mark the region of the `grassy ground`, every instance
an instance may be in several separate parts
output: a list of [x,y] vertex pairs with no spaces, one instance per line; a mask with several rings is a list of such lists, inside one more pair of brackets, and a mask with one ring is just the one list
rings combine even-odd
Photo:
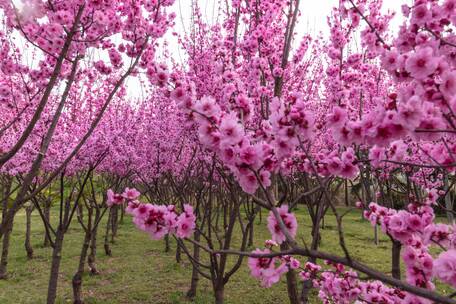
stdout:
[[[175,303],[187,303],[184,296],[189,284],[191,265],[184,257],[182,264],[176,264],[174,256],[175,243],[172,243],[172,252],[164,253],[164,241],[152,241],[147,235],[136,230],[128,218],[120,228],[116,243],[112,245],[113,257],[105,256],[100,242],[98,256],[98,266],[101,271],[101,275],[93,277],[86,275],[83,282],[83,291],[86,303],[152,303],[156,304]],[[7,304],[45,303],[51,253],[50,248],[42,248],[43,227],[36,211],[33,215],[32,240],[36,257],[32,260],[27,260],[23,244],[25,231],[25,213],[18,214],[13,231],[9,265],[10,277],[8,281],[0,281],[0,303]],[[359,211],[353,211],[344,218],[344,225],[348,245],[354,257],[369,265],[387,272],[390,268],[390,243],[386,237],[380,233],[380,244],[375,246],[373,240],[373,229],[366,221],[362,220]],[[226,287],[226,303],[287,303],[286,286],[284,280],[270,289],[261,288],[258,282],[250,277],[245,261],[243,267],[232,278]],[[58,303],[72,303],[71,279],[76,269],[83,236],[77,222],[74,222],[65,239],[58,293]],[[322,250],[339,253],[337,233],[334,218],[328,215],[323,233]],[[211,287],[207,280],[202,279],[195,303],[213,303]],[[310,221],[303,210],[299,210],[297,214],[300,227],[299,239],[303,238],[309,243]],[[264,222],[255,226],[255,238],[259,245],[270,237]],[[312,303],[318,303],[314,293]]]

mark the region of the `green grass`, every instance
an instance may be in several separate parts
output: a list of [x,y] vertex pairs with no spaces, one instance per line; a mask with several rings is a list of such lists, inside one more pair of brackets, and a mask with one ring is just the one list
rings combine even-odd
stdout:
[[[97,262],[101,274],[97,276],[84,275],[83,292],[86,303],[152,303],[156,304],[167,303],[188,303],[184,296],[190,282],[191,266],[185,256],[181,264],[175,263],[175,243],[170,253],[164,253],[164,241],[153,241],[144,233],[137,231],[128,217],[125,223],[120,226],[118,239],[112,246],[113,257],[105,257],[100,234]],[[51,253],[51,248],[42,248],[43,236],[43,227],[37,212],[33,212],[32,241],[36,257],[32,260],[27,260],[24,247],[25,215],[22,211],[17,215],[12,236],[9,264],[10,278],[6,281],[0,281],[0,304],[10,304],[45,303]],[[375,247],[373,239],[373,229],[366,221],[362,220],[359,211],[354,211],[343,218],[347,244],[354,257],[375,268],[388,272],[390,268],[390,241],[380,232],[380,244]],[[287,294],[284,279],[278,284],[268,289],[261,288],[259,282],[250,277],[245,261],[244,265],[231,279],[226,288],[225,295],[227,304],[254,303],[287,303]],[[83,236],[78,223],[75,221],[65,238],[58,292],[57,303],[72,303],[71,279],[76,269]],[[327,216],[321,246],[322,250],[341,254],[338,244],[338,238],[335,221],[332,216]],[[310,244],[310,222],[303,209],[297,211],[299,227],[298,240],[304,239]],[[213,303],[211,284],[206,279],[201,278],[198,293],[194,303]],[[266,227],[264,212],[263,223],[255,225],[255,238],[258,246],[270,237]],[[311,303],[318,303],[315,291]],[[236,237],[235,244],[240,241]]]

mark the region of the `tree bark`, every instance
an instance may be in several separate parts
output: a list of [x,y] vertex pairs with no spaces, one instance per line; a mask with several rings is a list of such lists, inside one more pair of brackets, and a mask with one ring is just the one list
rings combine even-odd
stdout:
[[82,276],[84,272],[85,261],[86,259],[91,239],[90,231],[86,232],[80,256],[78,268],[76,272],[73,277],[72,282],[74,300],[74,304],[83,304],[82,291]]
[[33,254],[34,254],[33,248],[31,244],[31,215],[33,211],[34,207],[32,204],[31,206],[27,206],[25,209],[26,213],[26,229],[25,242],[24,244],[28,259],[32,259],[33,258]]
[[249,228],[248,235],[249,233],[248,238],[248,243],[247,247],[252,247],[254,242],[254,225],[253,220]]
[[54,304],[56,299],[57,292],[58,278],[61,260],[61,252],[63,247],[64,233],[64,229],[63,225],[59,225],[56,234],[53,251],[52,258],[50,277],[49,281],[47,297],[47,304]]
[[[318,203],[316,212],[314,217],[312,217],[312,237],[311,250],[317,250],[320,244],[321,235],[320,234],[320,223],[324,218],[324,206]],[[300,304],[307,304],[309,300],[309,294],[313,287],[312,278],[303,282],[302,288],[300,296]],[[316,263],[316,259],[312,257],[308,257],[308,262],[312,263]]]
[[108,217],[106,229],[104,240],[104,246],[105,254],[108,256],[112,256],[112,252],[109,243],[109,232],[111,224],[112,217],[110,212]]
[[224,287],[223,283],[221,283],[217,285],[215,291],[215,304],[223,304],[224,302]]
[[122,204],[121,208],[119,224],[121,224],[121,226],[124,222],[125,208],[125,204]]
[[444,200],[445,200],[445,204],[447,219],[449,224],[451,225],[455,223],[453,212],[453,202],[451,198],[451,193],[449,187],[448,175],[446,172],[444,175],[444,190],[446,193]]
[[[44,203],[44,216],[47,222],[50,223],[50,217],[51,201],[50,199],[46,199]],[[49,247],[50,245],[50,240],[47,233],[45,231],[44,236],[43,247]]]
[[2,222],[2,224],[5,219],[7,214],[8,205],[8,201],[12,185],[12,177],[6,177],[6,182],[3,186],[2,191],[2,198],[1,196],[2,202],[2,219],[1,217]]
[[181,248],[178,244],[176,247],[176,253],[175,257],[176,259],[176,263],[180,263],[181,261]]
[[[97,270],[96,261],[97,243],[97,239],[98,225],[94,227],[94,228],[91,235],[90,246],[90,252],[88,256],[88,265],[90,270],[90,274],[93,275],[98,275],[99,271]],[[100,214],[100,210],[96,208],[95,213],[95,221],[93,222],[97,223],[99,220]]]
[[401,249],[401,243],[393,240],[392,243],[392,277],[396,279],[401,279],[401,272],[400,265],[401,255],[400,257]]
[[[196,296],[197,288],[199,279],[199,275],[197,267],[199,267],[197,265],[193,265],[192,269],[192,273],[191,282],[190,288],[186,294],[187,298],[192,299]],[[200,248],[198,245],[194,244],[193,249],[193,258],[196,264],[200,261]],[[194,240],[199,243],[200,239],[200,234],[198,230],[195,230],[194,235]]]
[[12,232],[13,222],[10,222],[8,226],[3,237],[2,244],[2,251],[0,261],[0,279],[2,280],[7,279],[7,270],[8,260],[10,241],[11,234]]
[[[297,286],[296,274],[294,270],[290,269],[286,274],[287,288],[288,295],[290,303],[291,304],[299,304]],[[289,247],[287,243],[284,242],[280,245],[281,251],[285,251],[290,248]]]
[[117,235],[118,227],[118,206],[114,206],[111,210],[112,211],[111,224],[112,224],[111,231],[111,243],[114,243]]
[[167,254],[170,250],[170,243],[169,236],[168,234],[164,237],[165,245],[165,251]]
[[377,245],[379,245],[378,230],[378,226],[376,225],[372,228],[374,228],[374,241],[375,245],[379,246]]
[[[2,251],[0,261],[0,279],[7,279],[7,262],[9,250],[9,243],[11,231],[13,229],[7,229],[5,234],[2,240]],[[2,196],[2,224],[5,222],[8,209],[8,205],[9,193],[11,189],[12,183],[12,178],[8,178],[7,182],[4,186]]]
[[258,225],[261,225],[262,223],[262,210],[261,206],[256,207],[258,208],[259,217],[259,221]]
[[[300,303],[303,304],[307,304],[309,300],[309,294],[313,287],[313,285],[312,280],[308,279],[310,280],[305,280],[303,283],[303,285],[300,298]],[[309,261],[310,263],[310,258]]]

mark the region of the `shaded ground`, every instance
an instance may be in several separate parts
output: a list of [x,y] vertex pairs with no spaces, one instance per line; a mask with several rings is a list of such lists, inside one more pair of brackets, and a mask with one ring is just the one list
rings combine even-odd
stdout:
[[[105,256],[100,242],[98,257],[98,266],[101,272],[99,276],[92,277],[87,275],[84,277],[83,288],[86,303],[139,303],[165,304],[170,303],[188,303],[184,296],[190,282],[191,266],[185,257],[180,265],[175,262],[175,246],[173,242],[171,252],[164,253],[164,241],[152,241],[147,235],[136,230],[128,217],[126,221],[120,228],[116,243],[112,245],[113,257]],[[43,234],[43,227],[36,211],[33,215],[32,238],[36,259],[27,260],[23,244],[25,231],[25,214],[21,213],[17,216],[13,233],[9,267],[10,277],[8,281],[0,281],[0,304],[10,304],[45,303],[51,253],[51,248],[42,248]],[[380,244],[375,246],[373,240],[373,229],[366,221],[362,220],[359,211],[353,211],[344,218],[344,224],[348,246],[353,254],[363,262],[387,272],[390,268],[390,244],[388,239],[380,233]],[[226,304],[255,303],[287,303],[286,286],[284,280],[269,289],[261,288],[258,282],[250,277],[245,259],[244,266],[231,279],[226,288]],[[58,293],[57,303],[72,303],[71,278],[76,269],[83,236],[80,230],[79,224],[75,221],[65,239]],[[322,250],[340,253],[334,219],[328,215],[323,233]],[[211,288],[207,280],[201,278],[199,292],[195,303],[213,303]],[[297,212],[300,234],[298,239],[304,238],[309,244],[310,225],[303,209]],[[255,238],[259,245],[270,237],[266,227],[264,212],[263,223],[255,225]],[[314,293],[312,303],[318,303]]]

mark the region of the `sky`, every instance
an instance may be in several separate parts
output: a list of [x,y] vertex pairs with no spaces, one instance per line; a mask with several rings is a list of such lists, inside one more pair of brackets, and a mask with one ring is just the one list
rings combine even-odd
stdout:
[[[330,14],[333,7],[338,6],[339,0],[300,0],[300,7],[301,15],[296,26],[297,37],[301,37],[306,34],[316,35],[321,32],[324,36],[328,36],[329,30],[327,23],[327,16]],[[169,30],[165,37],[168,44],[168,49],[174,59],[179,63],[183,63],[185,57],[177,41],[177,37],[172,35],[173,31],[183,35],[190,28],[191,20],[191,4],[192,0],[176,0],[172,9],[176,14],[176,24],[173,30]],[[217,17],[218,3],[224,3],[224,0],[195,0],[198,2],[202,15],[206,22],[211,23],[215,23]],[[391,22],[391,28],[397,28],[402,23],[401,5],[412,0],[383,0],[383,7],[385,13],[389,10],[398,12]],[[134,96],[141,92],[138,88],[139,83],[137,79],[129,78],[127,88],[130,96]]]
[[[330,13],[332,8],[338,5],[339,0],[300,0],[300,10],[302,15],[297,28],[298,33],[313,32],[327,32],[327,27],[326,18]],[[187,28],[190,21],[190,15],[191,11],[190,6],[191,0],[176,0],[174,8],[177,15],[176,30],[181,31],[184,27]],[[220,0],[198,0],[202,12],[207,21],[213,20],[213,12],[217,10],[217,5]],[[383,6],[385,11],[389,9],[399,12],[402,4],[409,2],[411,0],[383,0]],[[395,20],[399,25],[400,13]]]
[[[300,6],[301,16],[296,27],[297,37],[301,37],[305,34],[317,34],[321,32],[324,36],[328,36],[329,30],[327,24],[327,17],[330,13],[332,8],[338,5],[339,0],[300,0]],[[172,9],[177,14],[176,23],[174,30],[167,33],[166,37],[172,56],[179,62],[183,61],[182,51],[178,48],[177,38],[170,33],[174,32],[181,34],[190,28],[191,20],[191,0],[176,0]],[[197,0],[204,18],[206,22],[214,23],[217,15],[218,3],[224,0]],[[410,2],[410,0],[383,0],[383,7],[384,11],[390,10],[398,12],[393,20],[391,24],[392,28],[397,28],[401,23],[401,5]]]
[[[296,26],[297,37],[301,37],[306,34],[316,35],[321,32],[326,37],[329,31],[327,24],[327,17],[330,13],[332,8],[338,5],[339,0],[300,0],[300,7],[301,15]],[[175,29],[169,30],[165,37],[168,44],[168,49],[174,59],[179,63],[183,63],[184,59],[183,53],[180,49],[177,41],[177,37],[172,35],[173,31],[182,34],[190,28],[191,20],[191,3],[193,0],[175,0],[174,6],[170,9],[177,14]],[[224,0],[195,0],[198,3],[204,19],[209,23],[216,23],[219,2],[224,4]],[[391,28],[397,28],[401,23],[401,5],[412,0],[383,0],[383,7],[385,11],[390,10],[398,12],[392,21]],[[127,82],[127,89],[130,96],[142,98],[142,91],[138,90],[139,80],[131,78]],[[11,0],[19,9],[23,8],[23,0]]]

